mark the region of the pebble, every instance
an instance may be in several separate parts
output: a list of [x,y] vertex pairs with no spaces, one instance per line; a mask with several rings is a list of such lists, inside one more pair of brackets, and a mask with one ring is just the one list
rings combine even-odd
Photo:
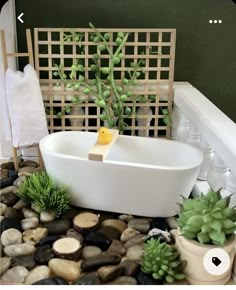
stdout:
[[100,255],[102,251],[101,250],[101,249],[95,246],[87,246],[83,248],[81,254],[82,258],[85,259],[86,259]]
[[111,265],[120,263],[121,259],[121,257],[117,255],[105,254],[103,254],[98,256],[92,257],[82,261],[81,263],[81,267],[82,271],[87,271],[85,272],[93,271],[99,268],[100,267],[107,265]]
[[1,169],[15,170],[13,169],[15,169],[14,165],[15,164],[11,161],[3,163],[2,163],[0,167],[1,167]]
[[5,193],[14,192],[12,193],[17,193],[18,190],[16,186],[7,186],[9,187],[5,187],[5,188],[0,190],[0,195],[4,194]]
[[21,211],[21,210],[16,209],[12,207],[8,207],[6,210],[5,215],[5,217],[7,217],[21,220],[22,218],[23,220],[23,215]]
[[0,226],[1,226],[1,233],[6,230],[12,228],[14,228],[20,231],[21,229],[20,221],[18,219],[6,217],[6,218],[3,219]]
[[0,275],[1,275],[8,270],[11,265],[11,258],[9,257],[4,257],[0,258]]
[[36,168],[32,166],[27,166],[19,168],[18,173],[19,175],[20,171],[22,174],[22,172],[26,173],[24,172],[29,173],[34,173]]
[[53,211],[46,210],[40,213],[40,221],[43,222],[50,222],[55,220],[56,218],[56,213],[57,212]]
[[66,234],[67,237],[75,238],[77,240],[81,243],[82,246],[84,239],[82,235],[83,234],[78,233],[77,231],[72,228],[68,230]]
[[126,255],[129,260],[140,262],[142,260],[144,253],[144,245],[135,245],[127,249],[127,251]]
[[38,218],[39,216],[40,215],[31,209],[27,208],[23,208],[22,211],[24,217],[27,218],[31,218],[36,217]]
[[90,273],[84,274],[84,275],[80,277],[71,284],[73,285],[100,285],[101,283],[101,282],[97,274],[97,273],[92,272],[94,273]]
[[140,244],[143,244],[144,243],[146,239],[146,235],[140,234],[141,233],[137,234],[132,237],[128,240],[127,241],[124,245],[126,249],[127,249],[132,246]]
[[137,262],[126,259],[127,260],[122,261],[120,265],[124,268],[124,273],[122,273],[126,276],[134,276],[134,275],[137,271],[139,267],[139,264]]
[[21,243],[23,244],[12,245],[6,246],[4,249],[5,254],[10,257],[14,257],[23,255],[27,255],[31,254],[35,251],[35,247],[32,244],[28,243]]
[[19,177],[25,176],[23,177],[28,177],[32,175],[32,173],[24,171],[20,172],[18,174]]
[[151,274],[147,274],[143,272],[140,269],[137,273],[135,278],[137,279],[139,285],[162,285],[162,282],[159,280],[154,279]]
[[175,217],[170,217],[166,219],[166,221],[170,229],[177,229],[178,227],[178,225]]
[[19,200],[18,196],[14,193],[12,192],[7,193],[1,194],[0,199],[1,203],[3,203],[8,206],[12,206]]
[[173,241],[175,242],[176,239],[177,229],[172,229],[171,231],[170,229],[170,234]]
[[116,240],[120,239],[121,234],[120,231],[113,227],[108,226],[104,226],[97,230],[97,232],[99,232],[105,235],[108,239],[112,240],[114,239],[118,239]]
[[1,215],[0,216],[0,224],[1,222],[5,217]]
[[163,231],[169,231],[169,229],[168,225],[166,221],[166,218],[161,218],[157,217],[159,218],[153,218],[151,222],[151,227],[153,228],[157,228]]
[[12,185],[14,181],[14,178],[6,177],[8,178],[1,179],[0,186],[1,189]]
[[39,224],[39,219],[36,217],[31,217],[33,218],[28,218],[21,220],[21,226],[23,230],[36,229]]
[[93,231],[91,232],[90,232],[86,235],[85,240],[84,239],[86,245],[90,245],[99,247],[102,250],[107,250],[109,247],[112,241],[106,237],[103,233],[97,231]]
[[62,220],[57,220],[45,223],[44,224],[43,226],[48,229],[48,234],[51,235],[65,234],[71,226],[71,221],[69,219],[66,219]]
[[6,169],[1,169],[0,172],[0,179],[3,179],[8,177],[8,170]]
[[3,217],[4,216],[7,208],[7,205],[3,204],[5,203],[0,203],[0,213]]
[[148,232],[148,236],[149,238],[153,237],[153,238],[157,239],[159,238],[162,242],[171,243],[172,241],[171,236],[169,232],[160,230],[161,229],[154,228]]
[[113,240],[110,246],[107,251],[107,252],[111,254],[114,253],[112,254],[117,254],[122,256],[126,253],[126,249],[122,243],[118,240]]
[[19,187],[20,187],[20,186],[22,183],[23,182],[28,178],[25,176],[20,176],[16,179],[15,180],[13,183],[14,186]]
[[13,208],[17,209],[21,209],[20,210],[27,206],[27,203],[20,199],[13,207]]
[[47,236],[42,238],[38,243],[38,245],[43,245],[47,244],[51,245],[57,240],[61,238],[61,236],[59,235],[54,235],[50,236]]
[[73,220],[75,216],[79,214],[79,212],[73,208],[69,208],[69,209],[65,211],[61,217],[63,219],[68,219]]
[[129,227],[125,229],[122,234],[120,238],[121,242],[123,242],[124,243],[137,234],[140,234],[140,232],[132,228],[129,228]]
[[14,228],[10,228],[2,232],[1,238],[1,242],[3,246],[6,246],[20,244],[22,243],[22,235],[20,231]]
[[128,223],[128,227],[132,228],[139,231],[141,233],[147,233],[150,228],[150,224],[148,220],[144,219],[139,219],[133,218],[135,219],[131,219]]
[[18,178],[18,173],[14,170],[8,170],[8,176],[14,179],[14,180]]
[[108,220],[104,220],[101,224],[102,227],[106,227],[107,226],[112,227],[116,229],[121,233],[127,228],[127,224],[124,221],[116,219],[106,219]]
[[80,274],[79,264],[76,262],[69,260],[54,258],[56,259],[51,259],[48,264],[48,265],[50,269],[54,274],[63,278],[67,280],[68,281],[74,281],[74,280],[79,278]]
[[127,214],[123,214],[119,215],[118,219],[122,220],[123,221],[128,222],[129,220],[134,218],[134,216]]
[[33,229],[27,230],[23,232],[23,240],[26,242],[30,242],[34,244],[40,243],[38,242],[43,238],[47,236],[48,230],[45,228],[36,228],[38,229]]
[[30,160],[26,160],[22,162],[21,162],[19,166],[20,168],[29,167],[33,167],[37,168],[38,167],[38,163],[36,161]]
[[25,280],[24,283],[30,285],[34,283],[43,279],[46,279],[50,277],[50,275],[51,271],[50,271],[49,267],[45,266],[39,266],[30,271]]
[[69,285],[69,284],[64,278],[55,276],[54,277],[47,279],[43,279],[32,284],[33,285]]
[[52,250],[50,245],[47,244],[39,247],[38,246],[35,252],[34,258],[37,263],[41,265],[47,265],[50,260],[54,258],[54,254]]
[[117,278],[113,281],[107,284],[112,285],[137,285],[137,280],[135,278],[128,276],[121,276]]
[[103,282],[106,282],[111,281],[118,277],[118,276],[122,275],[124,269],[119,265],[107,265],[109,266],[104,266],[98,269],[97,271],[98,275]]
[[33,268],[35,266],[35,262],[34,257],[31,253],[31,255],[27,255],[15,257],[13,257],[11,261],[11,265],[12,267],[17,266],[21,266],[25,267],[29,270]]
[[8,270],[3,274],[2,279],[3,282],[14,283],[23,283],[25,279],[29,272],[25,267],[21,266],[16,266]]

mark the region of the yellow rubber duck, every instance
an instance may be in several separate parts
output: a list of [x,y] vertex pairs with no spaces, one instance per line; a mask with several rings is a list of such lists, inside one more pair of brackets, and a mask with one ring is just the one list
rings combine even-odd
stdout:
[[98,140],[97,140],[99,144],[105,145],[110,143],[112,140],[112,136],[113,138],[112,134],[107,128],[103,127],[99,129],[98,136]]

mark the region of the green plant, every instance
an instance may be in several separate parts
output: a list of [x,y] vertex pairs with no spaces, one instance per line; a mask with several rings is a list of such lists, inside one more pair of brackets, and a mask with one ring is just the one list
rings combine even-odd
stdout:
[[167,281],[168,283],[172,283],[176,280],[180,280],[185,278],[185,276],[182,272],[186,265],[186,261],[180,261],[180,255],[175,247],[171,245],[166,244],[165,242],[161,242],[159,238],[158,240],[152,238],[146,242],[144,246],[144,255],[143,259],[141,263],[142,268],[141,268],[143,272],[152,274],[153,278],[158,280]]
[[204,196],[199,197],[195,199],[184,199],[181,208],[177,222],[181,230],[183,236],[189,239],[194,239],[198,241],[202,244],[211,244],[223,246],[228,239],[230,239],[236,229],[236,212],[235,208],[229,207],[230,200],[230,196],[223,198],[221,196],[220,191],[215,192],[211,190]]
[[37,172],[26,178],[26,180],[21,183],[19,190],[18,195],[22,200],[32,204],[36,208],[38,208],[40,212],[47,210],[50,210],[55,212],[57,216],[61,215],[61,214],[70,207],[68,205],[71,199],[68,190],[68,186],[63,186],[61,187],[56,185],[53,179],[44,171],[41,172]]

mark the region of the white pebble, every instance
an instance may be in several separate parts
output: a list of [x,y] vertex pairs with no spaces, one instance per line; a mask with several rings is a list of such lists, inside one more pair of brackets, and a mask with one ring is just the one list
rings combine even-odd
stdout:
[[7,205],[3,204],[5,203],[0,203],[0,215],[4,216],[7,208]]
[[37,228],[37,227],[39,224],[39,219],[36,217],[31,217],[33,218],[28,218],[21,220],[21,226],[23,230],[25,230]]
[[22,243],[22,235],[20,231],[16,229],[12,228],[10,228],[4,231],[3,232],[1,236],[1,241],[3,246],[6,246],[20,244]]
[[2,279],[3,282],[14,283],[23,283],[25,279],[25,278],[28,274],[29,271],[24,267],[22,266],[16,266],[8,270],[3,274]]

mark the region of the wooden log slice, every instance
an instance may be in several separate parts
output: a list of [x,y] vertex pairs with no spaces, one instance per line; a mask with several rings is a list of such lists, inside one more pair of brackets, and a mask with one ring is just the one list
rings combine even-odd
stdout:
[[78,260],[79,258],[82,246],[82,245],[79,241],[74,238],[66,237],[67,238],[63,238],[59,239],[53,243],[53,245],[52,249],[56,257],[64,259],[73,260]]
[[81,213],[74,217],[73,221],[73,225],[75,230],[82,234],[86,234],[91,231],[96,229],[98,227],[99,221],[99,215],[93,213],[87,212],[83,212],[85,213]]

